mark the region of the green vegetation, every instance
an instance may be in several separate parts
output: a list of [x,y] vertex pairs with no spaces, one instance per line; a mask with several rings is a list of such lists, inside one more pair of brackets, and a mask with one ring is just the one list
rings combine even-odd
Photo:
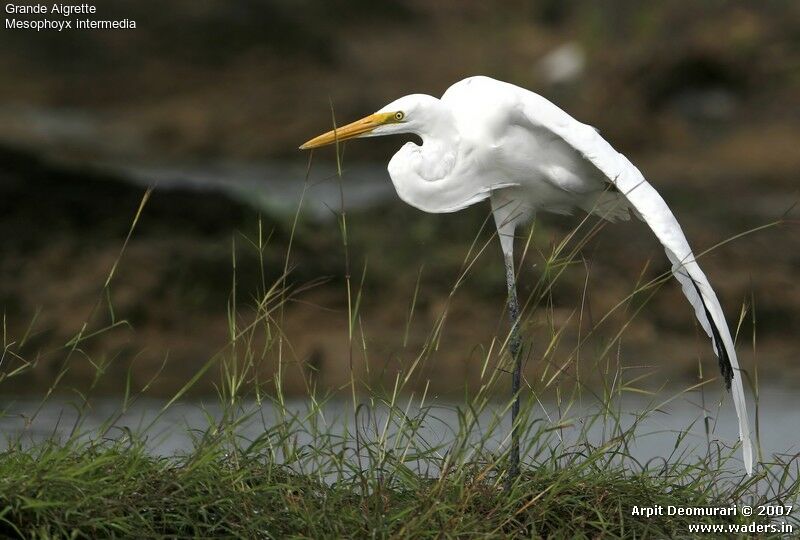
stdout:
[[[355,440],[337,440],[316,434],[311,445],[297,445],[300,427],[272,426],[259,441],[237,445],[227,425],[216,425],[204,434],[194,451],[180,458],[160,459],[149,456],[142,443],[127,439],[103,444],[46,444],[25,452],[15,447],[0,456],[0,532],[23,538],[173,537],[326,538],[423,538],[458,537],[505,538],[509,536],[583,538],[612,537],[659,538],[688,536],[689,523],[766,523],[766,518],[724,517],[631,517],[633,506],[729,507],[735,501],[790,505],[789,485],[782,485],[782,492],[754,498],[755,481],[736,483],[707,461],[634,472],[615,464],[624,448],[620,443],[597,449],[586,448],[550,455],[535,466],[528,467],[509,493],[500,488],[503,460],[475,459],[463,464],[452,454],[436,459],[432,451],[421,457],[447,467],[448,473],[434,479],[413,472],[377,441],[362,442],[363,469],[346,457]],[[308,469],[308,464],[315,461],[323,467]]]
[[[647,375],[630,376],[620,363],[618,350],[625,327],[669,275],[637,283],[630,295],[568,346],[553,313],[552,288],[566,270],[575,266],[581,250],[602,224],[587,217],[543,258],[538,281],[525,296],[523,316],[544,313],[550,341],[535,360],[546,366],[539,377],[526,381],[525,395],[532,395],[521,415],[525,461],[521,476],[506,490],[507,407],[495,400],[506,389],[507,335],[500,332],[480,354],[480,388],[463,399],[443,441],[425,436],[425,424],[444,424],[427,389],[418,393],[424,365],[436,355],[450,304],[468,279],[477,259],[496,239],[479,234],[465,255],[439,316],[413,360],[396,370],[393,386],[374,385],[352,368],[356,353],[369,360],[361,308],[365,271],[351,268],[346,215],[338,216],[346,269],[341,282],[346,297],[348,321],[345,339],[352,369],[340,393],[317,392],[314,362],[298,364],[281,329],[285,306],[305,289],[291,280],[293,226],[289,228],[283,275],[270,283],[265,270],[248,306],[241,305],[237,282],[237,250],[233,248],[233,280],[228,305],[228,344],[212,357],[162,406],[163,415],[204,376],[218,369],[216,384],[220,414],[207,413],[207,427],[193,433],[194,449],[177,456],[157,457],[148,451],[151,423],[133,431],[116,423],[156,382],[160,373],[138,386],[129,374],[120,406],[99,429],[86,426],[83,416],[114,359],[91,359],[95,377],[74,402],[79,414],[66,439],[33,437],[24,429],[0,455],[0,533],[21,538],[176,537],[331,538],[522,537],[690,537],[689,524],[768,524],[768,517],[633,516],[633,507],[728,507],[733,504],[794,504],[799,495],[796,459],[763,458],[755,478],[743,478],[736,464],[729,462],[735,450],[719,445],[707,424],[708,453],[698,458],[683,445],[687,432],[675,433],[675,444],[658,460],[640,464],[629,451],[646,416],[663,413],[666,401],[654,394],[651,405],[640,411],[623,411],[619,398],[629,392],[650,393],[638,385]],[[117,259],[113,262],[95,304],[75,336],[54,355],[62,360],[44,401],[57,392],[72,364],[84,358],[84,346],[107,331],[130,324],[113,309],[111,288],[149,199],[150,190],[144,196]],[[1,382],[5,387],[34,366],[41,354],[29,359],[22,354],[31,332],[15,340],[4,332]],[[618,331],[602,348],[580,351],[586,340],[614,310],[628,313]],[[284,379],[299,367],[307,390],[305,404],[300,410],[285,398]],[[259,235],[244,241],[263,265],[270,235],[259,227]],[[344,392],[351,404],[342,418],[330,418],[325,406]],[[559,416],[542,421],[541,397],[554,397]],[[584,384],[585,371],[604,374],[600,391]],[[260,365],[271,358],[276,369],[265,377]],[[598,403],[595,413],[586,414],[577,403]],[[244,427],[258,425],[257,437],[245,437]],[[38,411],[31,411],[25,426],[35,426]],[[386,368],[373,359],[365,373]],[[409,305],[408,322],[414,318],[416,293]],[[800,526],[795,516],[773,520]],[[601,425],[601,441],[589,432]],[[700,383],[689,390],[705,387],[701,369]]]

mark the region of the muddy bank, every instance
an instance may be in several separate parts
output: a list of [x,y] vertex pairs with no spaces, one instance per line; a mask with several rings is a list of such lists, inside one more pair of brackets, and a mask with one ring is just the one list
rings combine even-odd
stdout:
[[[97,304],[147,185],[157,184],[90,328],[127,321],[82,343],[63,382],[86,387],[98,362],[108,362],[103,391],[117,390],[129,369],[136,384],[143,384],[164,365],[155,390],[167,395],[229,342],[229,305],[234,297],[241,326],[251,319],[260,296],[287,270],[292,295],[280,315],[281,353],[269,349],[259,367],[263,380],[284,365],[290,391],[301,390],[309,373],[322,388],[337,388],[347,380],[351,364],[360,379],[390,386],[397,369],[411,365],[447,309],[441,341],[414,384],[431,379],[434,392],[456,392],[479,381],[482,359],[503,329],[504,276],[495,244],[490,242],[455,295],[449,295],[471,247],[490,240],[484,204],[452,216],[427,216],[398,202],[385,176],[385,163],[404,140],[373,140],[347,146],[344,159],[349,261],[352,291],[362,290],[351,348],[348,331],[345,252],[337,217],[339,185],[331,181],[335,152],[316,152],[304,205],[287,260],[294,211],[308,164],[296,146],[332,124],[363,116],[402,94],[421,92],[439,95],[455,80],[482,73],[536,90],[600,132],[638,165],[671,205],[697,253],[744,232],[785,217],[786,224],[726,243],[703,257],[702,263],[734,327],[742,306],[755,304],[757,356],[751,353],[752,317],[744,316],[738,340],[743,365],[752,371],[758,356],[760,377],[798,379],[800,237],[796,223],[800,160],[797,6],[789,3],[720,6],[678,3],[508,2],[504,8],[465,2],[304,2],[301,10],[282,2],[180,1],[167,11],[149,1],[103,9],[142,21],[135,33],[1,34],[0,65],[11,76],[0,79],[0,296],[11,351],[36,364],[15,389],[36,392],[47,386],[65,359],[64,344],[77,332]],[[529,382],[547,369],[572,374],[576,341],[619,302],[624,305],[583,345],[581,361],[595,359],[624,325],[626,329],[617,357],[634,377],[645,366],[658,366],[658,374],[645,382],[696,380],[698,358],[713,371],[716,362],[677,286],[670,281],[638,312],[643,298],[623,303],[637,282],[669,270],[660,246],[639,222],[605,227],[580,250],[580,264],[570,265],[526,329],[534,358],[540,358],[555,330],[562,338],[547,360],[527,364]],[[522,296],[530,294],[546,257],[580,219],[541,216],[519,279]],[[606,379],[603,369],[585,369],[583,375]],[[257,249],[260,230],[266,247]]]
[[[102,292],[145,190],[121,178],[95,171],[58,166],[29,153],[5,149],[0,152],[0,232],[5,246],[0,266],[0,293],[11,350],[35,364],[14,389],[38,393],[49,385],[66,357],[65,345],[102,300],[90,323],[91,332],[119,324],[80,344],[80,353],[72,355],[64,386],[87,387],[98,363],[108,363],[99,392],[119,391],[130,371],[134,385],[143,385],[162,369],[153,391],[167,395],[229,343],[228,308],[233,297],[242,327],[253,319],[258,298],[289,269],[286,285],[293,291],[280,314],[284,349],[267,351],[259,359],[258,377],[267,385],[280,362],[289,393],[303,390],[310,379],[321,388],[335,389],[348,382],[351,362],[359,379],[390,386],[397,372],[413,364],[445,310],[448,314],[439,345],[411,383],[419,389],[430,378],[433,392],[451,393],[480,382],[483,361],[495,338],[504,332],[502,269],[489,228],[481,230],[489,211],[481,205],[454,216],[428,216],[395,201],[348,214],[349,247],[353,291],[361,291],[360,314],[354,345],[349,341],[344,253],[338,224],[300,218],[286,265],[292,220],[273,217],[214,190],[156,189],[143,211],[104,300]],[[574,350],[579,335],[629,294],[641,273],[650,279],[668,268],[658,247],[639,223],[607,227],[581,251],[586,266],[565,272],[544,306],[527,323],[534,359],[549,347],[552,330],[564,327],[561,345],[544,362],[531,360],[526,371],[531,379],[566,365],[565,381],[574,374]],[[753,294],[756,301],[760,377],[797,377],[795,362],[798,294],[792,276],[798,251],[774,248],[798,241],[785,226],[741,240],[704,258],[704,264],[733,322],[739,302]],[[677,286],[669,282],[636,316],[626,331],[618,357],[633,371],[655,365],[654,383],[666,377],[677,383],[695,379],[699,357],[710,371],[715,364],[705,340],[695,327]],[[545,253],[575,225],[575,219],[546,217],[534,228],[534,246],[522,268],[521,294],[530,294],[543,262],[536,249]],[[714,209],[699,207],[677,189],[667,189],[666,196],[677,204],[677,211],[695,245],[708,248],[721,239],[723,226],[707,227]],[[631,317],[628,308],[611,317],[582,348],[583,365],[591,367],[606,343]],[[475,238],[478,246],[489,243],[452,299],[449,294]],[[216,367],[197,388],[198,394],[211,391]],[[745,318],[739,342],[749,342],[752,324]],[[743,364],[753,366],[752,355],[745,344],[739,348]],[[594,368],[583,371],[589,379],[604,376]],[[254,337],[257,347],[266,343],[265,332]],[[259,222],[265,247],[258,251]],[[419,279],[419,288],[410,321],[409,313]],[[236,295],[232,297],[235,256]],[[757,223],[762,216],[740,217]],[[493,353],[490,366],[502,361]]]

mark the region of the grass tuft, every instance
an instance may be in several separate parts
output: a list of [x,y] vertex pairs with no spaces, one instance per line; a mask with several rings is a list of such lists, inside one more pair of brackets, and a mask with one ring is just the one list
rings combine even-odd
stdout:
[[[265,272],[249,306],[237,304],[237,250],[232,246],[232,291],[228,305],[228,344],[209,358],[149,422],[133,431],[122,423],[159,374],[137,390],[128,376],[119,408],[95,429],[85,418],[92,409],[93,391],[111,360],[92,362],[97,372],[88,391],[77,394],[74,425],[44,437],[33,428],[46,402],[54,397],[75,358],[84,358],[83,344],[113,327],[128,324],[112,307],[112,279],[151,193],[146,192],[121,251],[101,289],[98,301],[73,339],[49,356],[61,359],[51,387],[34,412],[25,411],[23,429],[6,437],[7,447],[0,455],[0,535],[23,538],[159,538],[163,537],[326,538],[506,538],[510,537],[617,538],[693,537],[690,526],[773,526],[764,536],[782,537],[789,525],[800,531],[797,515],[669,516],[669,508],[722,508],[765,505],[785,509],[799,501],[797,456],[760,461],[756,477],[745,478],[733,463],[734,450],[717,441],[708,421],[701,366],[699,383],[666,400],[638,385],[648,375],[625,367],[620,359],[621,341],[629,322],[669,276],[642,281],[594,325],[581,329],[575,344],[565,345],[564,325],[554,317],[553,292],[562,274],[587,268],[580,251],[603,225],[587,218],[548,254],[539,251],[539,280],[524,298],[524,327],[544,326],[551,332],[543,347],[525,353],[543,366],[540,376],[523,381],[526,400],[519,427],[524,447],[521,475],[505,489],[510,427],[506,420],[511,402],[497,399],[507,389],[508,332],[500,332],[485,346],[476,345],[481,375],[480,388],[449,409],[432,401],[422,367],[434,359],[447,322],[450,303],[494,238],[475,237],[425,343],[396,372],[393,387],[371,384],[370,373],[381,371],[380,361],[369,355],[360,307],[367,279],[367,264],[352,278],[345,213],[340,212],[348,326],[344,341],[350,365],[349,381],[334,393],[318,393],[313,367],[295,356],[290,338],[282,330],[285,304],[296,300],[308,286],[292,283],[291,241],[279,280],[268,284]],[[646,417],[666,414],[668,402],[687,392],[701,390],[707,453],[695,453],[684,446],[690,429],[672,434],[676,443],[657,460],[641,463],[631,452]],[[153,451],[154,425],[213,367],[219,368],[217,409],[203,409],[206,425],[190,430],[193,446],[180,455],[158,456]],[[36,364],[40,355],[25,359],[18,342],[7,335],[4,318],[0,381],[6,384]],[[300,406],[284,395],[283,382],[288,372],[303,374],[307,395]],[[626,312],[626,318],[602,347],[593,348],[587,338],[608,330],[601,326],[613,312]],[[263,266],[270,236],[259,223],[258,238],[245,240]],[[398,342],[405,351],[420,285],[417,280],[405,325],[398,326]],[[654,396],[651,404],[638,411],[622,411],[622,397],[632,394]],[[582,374],[601,373],[602,388],[587,386]],[[664,515],[642,516],[634,508],[664,508]],[[352,366],[360,357],[366,365],[363,373]],[[277,366],[265,379],[261,365]],[[569,317],[584,320],[583,306]],[[543,403],[556,403],[550,415]]]
[[[50,442],[22,451],[13,448],[0,455],[0,532],[7,536],[26,538],[168,537],[351,538],[399,537],[412,538],[466,537],[505,538],[510,536],[591,538],[604,537],[656,538],[689,536],[689,525],[769,523],[766,517],[631,516],[633,506],[662,507],[728,507],[741,497],[743,486],[721,481],[720,472],[681,464],[666,471],[634,471],[604,465],[605,449],[561,464],[526,468],[510,492],[501,488],[499,463],[475,461],[452,473],[431,477],[394,471],[365,485],[360,474],[325,481],[316,474],[298,473],[298,466],[310,456],[276,462],[267,438],[245,448],[232,447],[215,439],[201,444],[182,457],[154,457],[143,442],[69,443],[65,445]],[[314,448],[315,458],[334,458],[332,445]],[[785,499],[763,497],[751,502],[787,505]]]

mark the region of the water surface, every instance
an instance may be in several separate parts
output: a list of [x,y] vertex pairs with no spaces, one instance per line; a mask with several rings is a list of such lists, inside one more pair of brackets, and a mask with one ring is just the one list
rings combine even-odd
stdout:
[[[639,420],[630,453],[641,463],[683,455],[706,455],[710,446],[731,447],[736,443],[738,434],[735,412],[728,396],[706,392],[670,393],[665,391],[657,396],[626,395],[614,401],[614,412],[620,419],[619,427],[626,429]],[[81,402],[76,399],[54,398],[43,405],[36,416],[32,417],[41,402],[29,399],[9,400],[2,404],[4,413],[0,418],[0,437],[5,442],[19,438],[27,444],[53,437],[64,440],[74,431],[78,417],[82,418],[78,431],[85,437],[97,437],[101,429],[120,412],[121,401],[106,398],[95,400],[80,414]],[[157,455],[170,456],[191,450],[194,438],[222,415],[222,410],[215,400],[177,402],[162,412],[165,402],[153,399],[140,399],[115,420],[104,436],[119,437],[128,430],[145,434],[149,451]],[[309,401],[291,400],[285,404],[287,414],[301,417],[299,426],[346,436],[352,436],[357,426],[362,440],[375,440],[383,436],[391,437],[397,433],[397,424],[386,421],[388,409],[382,405],[361,409],[357,423],[351,401],[331,400],[323,405],[321,414],[312,415],[317,427],[311,428],[308,412],[314,408]],[[800,453],[800,416],[794,391],[777,386],[761,388],[759,408],[759,431],[762,454],[767,462],[776,455],[785,458]],[[566,426],[551,433],[550,444],[572,444],[585,432],[590,443],[600,444],[615,435],[616,422],[610,414],[605,420],[596,402],[574,403],[569,410],[550,402],[536,404],[533,413],[549,427],[562,423]],[[431,402],[422,416],[418,404],[405,401],[400,406],[412,418],[424,418],[415,436],[424,447],[439,447],[442,453],[453,444],[458,431],[459,414],[469,414],[469,409],[457,401]],[[495,451],[504,446],[509,424],[501,403],[492,403],[479,413],[476,425],[469,435],[470,441],[486,440],[485,451]],[[243,440],[252,440],[280,421],[282,414],[278,406],[270,402],[258,404],[250,402],[242,405],[239,411],[251,415],[238,431]],[[313,444],[315,440],[308,434],[300,433],[299,444]],[[740,467],[740,453],[737,449],[732,467]],[[689,431],[678,445],[679,433]],[[640,420],[641,413],[652,410]],[[751,405],[751,425],[754,410]]]

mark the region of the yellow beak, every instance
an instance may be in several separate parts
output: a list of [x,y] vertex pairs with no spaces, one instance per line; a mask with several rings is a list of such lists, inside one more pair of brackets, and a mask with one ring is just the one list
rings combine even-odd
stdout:
[[347,140],[370,132],[381,125],[395,121],[395,113],[389,112],[383,113],[376,113],[344,126],[340,127],[318,136],[306,142],[299,147],[301,150],[312,149]]

